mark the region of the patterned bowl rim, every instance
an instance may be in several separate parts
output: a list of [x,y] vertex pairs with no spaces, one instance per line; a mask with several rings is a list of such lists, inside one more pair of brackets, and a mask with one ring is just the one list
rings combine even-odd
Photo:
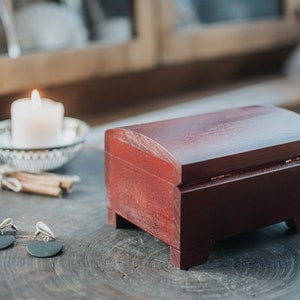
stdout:
[[[0,150],[17,152],[20,151],[27,152],[49,151],[67,148],[75,146],[82,143],[86,141],[90,128],[88,124],[81,120],[74,118],[68,117],[64,117],[63,122],[64,127],[69,121],[69,123],[71,122],[75,124],[74,128],[79,129],[80,129],[81,133],[80,135],[76,135],[76,136],[71,142],[51,147],[43,148],[27,148],[9,147],[0,145]],[[12,120],[8,119],[6,120],[0,121],[0,131],[7,131],[11,131],[11,121]],[[1,132],[0,133],[1,136]]]

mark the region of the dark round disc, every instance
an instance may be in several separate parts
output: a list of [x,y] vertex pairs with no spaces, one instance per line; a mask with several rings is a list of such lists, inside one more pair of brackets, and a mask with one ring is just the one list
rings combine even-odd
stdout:
[[49,257],[53,256],[57,254],[61,251],[63,246],[61,242],[56,240],[45,242],[47,241],[43,241],[33,240],[28,243],[27,248],[28,253],[33,256],[42,258]]
[[0,235],[0,250],[4,249],[10,246],[14,243],[15,239],[15,237],[11,235]]

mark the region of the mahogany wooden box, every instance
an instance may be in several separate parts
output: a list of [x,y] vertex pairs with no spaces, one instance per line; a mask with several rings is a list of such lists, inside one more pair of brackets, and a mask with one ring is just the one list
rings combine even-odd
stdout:
[[172,264],[182,269],[205,262],[213,248],[215,241],[234,235],[283,221],[298,231],[300,227],[300,115],[287,110],[275,107],[253,106],[230,109],[213,113],[151,123],[112,129],[106,132],[105,148],[107,202],[109,222],[117,228],[127,226],[132,223],[156,237],[170,246],[170,259]]

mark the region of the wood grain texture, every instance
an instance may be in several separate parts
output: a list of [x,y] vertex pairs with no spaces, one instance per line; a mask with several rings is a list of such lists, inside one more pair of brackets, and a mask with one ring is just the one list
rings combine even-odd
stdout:
[[[300,292],[300,271],[298,267],[300,263],[300,236],[289,231],[283,223],[225,240],[217,243],[207,263],[184,271],[176,270],[169,262],[168,257],[169,247],[138,228],[117,230],[107,224],[107,212],[105,206],[103,152],[87,150],[67,166],[59,171],[60,173],[80,175],[82,180],[66,198],[56,199],[26,194],[17,194],[7,191],[0,191],[0,218],[13,217],[19,229],[14,246],[0,252],[0,298],[8,300],[21,299],[85,299],[219,299],[237,300],[253,298],[260,299],[297,299]],[[64,245],[63,254],[52,258],[42,259],[31,257],[26,253],[26,246],[35,231],[35,223],[40,220],[50,226],[56,236]]]

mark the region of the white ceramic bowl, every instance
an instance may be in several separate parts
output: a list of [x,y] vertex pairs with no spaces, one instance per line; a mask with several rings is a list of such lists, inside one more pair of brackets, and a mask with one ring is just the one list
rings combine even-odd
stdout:
[[13,147],[11,139],[11,124],[10,120],[0,121],[0,162],[19,170],[36,173],[39,172],[56,169],[64,165],[77,155],[82,148],[87,136],[89,129],[88,125],[83,121],[73,118],[65,117],[63,124],[63,139],[61,145],[52,148],[30,149],[22,149]]

